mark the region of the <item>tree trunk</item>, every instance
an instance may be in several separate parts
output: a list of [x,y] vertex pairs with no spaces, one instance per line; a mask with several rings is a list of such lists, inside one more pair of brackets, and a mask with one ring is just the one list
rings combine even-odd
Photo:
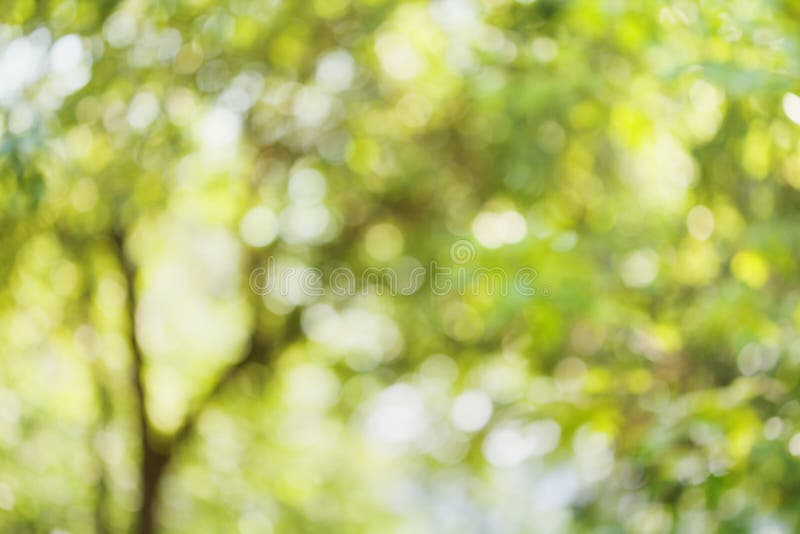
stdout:
[[156,510],[162,476],[168,461],[169,456],[156,451],[148,444],[143,449],[143,455],[140,474],[141,498],[137,521],[137,534],[154,534],[156,530]]

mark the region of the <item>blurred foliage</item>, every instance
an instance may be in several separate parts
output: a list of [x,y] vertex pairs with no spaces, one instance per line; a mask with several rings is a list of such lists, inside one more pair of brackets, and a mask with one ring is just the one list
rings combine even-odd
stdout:
[[[148,532],[148,514],[160,532],[324,533],[711,532],[796,532],[800,527],[800,402],[800,296],[798,276],[800,185],[799,6],[789,0],[436,0],[430,3],[381,0],[4,0],[0,12],[0,337],[0,531],[5,532]],[[424,285],[411,295],[391,295],[372,285],[351,295],[255,294],[250,273],[271,258],[282,268],[410,271],[433,262],[454,268],[536,269],[536,295],[479,291],[442,294]],[[471,245],[469,263],[453,260],[454,243]]]

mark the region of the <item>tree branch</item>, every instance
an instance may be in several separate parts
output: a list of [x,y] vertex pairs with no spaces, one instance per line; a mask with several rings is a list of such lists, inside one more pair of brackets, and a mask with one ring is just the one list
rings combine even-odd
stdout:
[[126,281],[127,291],[126,308],[129,326],[128,339],[132,354],[131,378],[135,392],[142,459],[140,466],[140,481],[141,499],[138,514],[136,531],[140,534],[153,534],[155,530],[155,510],[162,473],[167,464],[168,456],[161,452],[154,442],[149,420],[143,374],[144,357],[136,335],[136,269],[125,253],[125,244],[124,235],[120,232],[112,235],[114,250]]
[[136,529],[137,534],[153,534],[155,530],[155,513],[162,475],[182,445],[193,435],[200,416],[243,371],[253,363],[268,363],[275,359],[285,347],[296,339],[300,332],[299,311],[295,310],[287,319],[279,339],[270,341],[260,334],[259,313],[263,305],[256,295],[252,295],[256,312],[255,322],[248,349],[239,360],[222,372],[216,382],[189,412],[180,426],[165,442],[153,432],[149,422],[143,373],[144,357],[136,335],[136,293],[135,289],[136,269],[125,253],[125,239],[123,233],[113,233],[112,240],[116,256],[126,280],[127,290],[127,303],[126,307],[130,329],[128,339],[132,352],[132,380],[137,400],[137,414],[142,454],[140,472],[141,500]]
[[[188,413],[179,429],[175,432],[170,449],[171,453],[183,445],[194,432],[199,418],[202,414],[224,391],[235,380],[253,363],[269,363],[279,356],[283,349],[294,341],[300,334],[299,312],[295,310],[289,316],[283,328],[281,337],[276,341],[267,341],[263,336],[259,335],[258,316],[257,314],[248,349],[240,359],[225,370],[205,395],[194,406]],[[257,311],[264,306],[259,302]]]
[[134,267],[127,257],[124,250],[124,237],[119,233],[113,233],[113,239],[114,249],[119,263],[126,280],[127,297],[126,310],[129,325],[128,340],[132,353],[132,380],[138,404],[138,420],[143,447],[149,443],[150,433],[147,413],[146,398],[142,375],[144,363],[143,355],[135,332],[136,324],[135,316],[136,312],[136,304],[135,285],[136,273]]

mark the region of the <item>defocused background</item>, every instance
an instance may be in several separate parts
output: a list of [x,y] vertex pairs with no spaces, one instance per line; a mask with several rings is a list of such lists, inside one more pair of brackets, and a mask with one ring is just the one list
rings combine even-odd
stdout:
[[[800,331],[797,257],[800,250],[800,5],[790,0],[437,0],[429,3],[379,0],[3,0],[0,17],[0,532],[299,533],[797,532],[800,527]],[[251,273],[269,260],[294,271],[387,268],[405,274],[436,261],[440,266],[536,271],[534,294],[493,291],[489,284],[462,293],[434,291],[425,283],[406,296],[384,291],[376,282],[344,295],[322,290],[260,294],[250,289]],[[467,257],[453,257],[455,242],[466,247]]]

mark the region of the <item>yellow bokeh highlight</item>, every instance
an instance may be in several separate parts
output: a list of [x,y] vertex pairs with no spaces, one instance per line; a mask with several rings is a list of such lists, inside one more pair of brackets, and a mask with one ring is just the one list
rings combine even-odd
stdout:
[[769,267],[765,260],[757,252],[746,250],[737,253],[731,261],[730,265],[732,274],[738,279],[753,288],[760,288],[765,284],[769,276]]

